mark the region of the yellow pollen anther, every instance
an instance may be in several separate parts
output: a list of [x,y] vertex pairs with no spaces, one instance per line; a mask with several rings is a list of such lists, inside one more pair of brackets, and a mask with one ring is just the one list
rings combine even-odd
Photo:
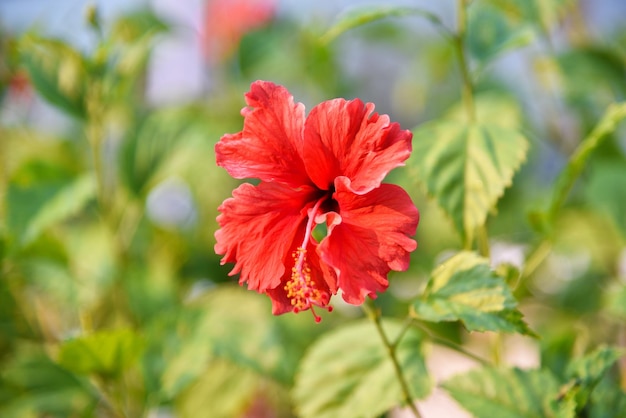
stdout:
[[306,249],[300,247],[292,254],[295,264],[292,270],[291,278],[287,283],[284,288],[287,293],[287,297],[291,300],[291,304],[294,308],[295,313],[305,310],[310,309],[314,316],[316,322],[320,322],[322,318],[315,314],[313,306],[316,305],[331,310],[332,308],[327,306],[329,301],[329,295],[325,292],[320,291],[311,277],[311,270],[306,259]]

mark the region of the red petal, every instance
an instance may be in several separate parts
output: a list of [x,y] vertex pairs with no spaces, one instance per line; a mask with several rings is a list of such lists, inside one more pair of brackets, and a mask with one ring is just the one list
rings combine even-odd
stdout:
[[352,190],[356,193],[363,194],[379,186],[387,173],[404,162],[410,156],[412,132],[400,129],[399,123],[391,123],[388,116],[372,113],[375,106],[371,103],[364,104],[358,99],[348,101],[341,99],[334,99],[320,104],[312,109],[305,123],[304,162],[310,178],[320,189],[329,190],[338,176],[347,176],[351,181]]
[[344,300],[352,304],[361,304],[366,296],[376,298],[376,292],[384,291],[388,285],[387,275],[390,270],[401,271],[408,269],[411,250],[415,250],[417,243],[409,237],[415,234],[419,219],[419,213],[406,192],[399,186],[384,184],[364,195],[359,195],[352,193],[349,179],[341,176],[335,183],[336,191],[333,198],[338,202],[341,222],[336,219],[328,227],[328,236],[321,241],[319,248],[322,260],[334,268],[337,274],[338,286],[342,291]]
[[245,183],[233,191],[233,197],[225,200],[218,209],[222,213],[216,218],[221,228],[215,234],[216,239],[215,252],[224,255],[221,261],[222,265],[234,261],[235,265],[230,275],[240,273],[240,283],[248,282],[248,288],[262,292],[278,287],[286,271],[285,263],[296,238],[302,239],[307,217],[307,210],[314,203],[316,190],[310,188],[292,189],[280,184],[263,182],[256,186]]
[[[320,260],[317,249],[318,245],[312,241],[307,249],[307,261],[311,270],[311,275],[314,279],[318,289],[330,295],[334,295],[337,291],[336,278],[335,272],[328,266]],[[304,232],[302,230],[302,235],[295,240],[296,245],[294,245],[289,253],[289,257],[285,261],[287,267],[286,271],[281,280],[281,284],[275,288],[267,291],[267,294],[272,301],[272,314],[277,315],[293,311],[293,307],[290,300],[287,296],[285,286],[291,278],[291,272],[290,268],[294,263],[291,255],[301,243]]]
[[294,186],[310,184],[301,156],[302,150],[304,115],[304,104],[294,103],[292,95],[283,87],[264,81],[253,82],[250,90],[246,95],[246,103],[253,109],[245,108],[241,112],[245,119],[243,130],[237,134],[225,134],[215,146],[217,165],[224,167],[234,178],[258,178],[264,181],[275,181]]

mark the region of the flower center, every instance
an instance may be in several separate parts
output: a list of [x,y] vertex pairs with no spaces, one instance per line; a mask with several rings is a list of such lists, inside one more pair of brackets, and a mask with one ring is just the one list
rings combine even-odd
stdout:
[[332,306],[327,306],[330,300],[330,296],[327,291],[319,288],[311,276],[311,270],[307,260],[307,246],[310,240],[314,219],[324,199],[322,197],[309,212],[309,217],[306,228],[304,239],[301,246],[294,251],[292,256],[294,261],[294,265],[292,269],[291,277],[284,288],[293,308],[294,313],[310,309],[317,323],[321,322],[321,317],[315,313],[314,306],[316,306],[332,311]]

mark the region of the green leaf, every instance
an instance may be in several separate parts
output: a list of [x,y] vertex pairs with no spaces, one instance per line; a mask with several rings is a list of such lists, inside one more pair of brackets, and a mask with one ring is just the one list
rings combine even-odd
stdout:
[[[314,343],[300,364],[293,392],[293,397],[296,409],[302,418],[329,418],[334,417],[351,418],[376,417],[402,402],[403,395],[386,348],[372,323],[360,321],[334,330],[326,334]],[[396,348],[396,352],[403,372],[409,384],[413,400],[427,396],[431,387],[431,381],[427,373],[421,351],[422,336],[415,330],[409,328]],[[401,321],[383,321],[384,328],[391,341],[395,340],[402,330]]]
[[593,130],[579,145],[569,160],[566,166],[557,179],[551,203],[547,214],[545,215],[550,222],[554,222],[574,183],[581,173],[593,151],[597,148],[608,135],[614,132],[617,126],[622,120],[626,118],[626,102],[621,102],[610,105],[600,121]]
[[537,417],[548,418],[574,418],[574,404],[571,400],[558,398],[559,384],[552,374],[545,370],[532,370],[484,368],[471,371],[454,377],[446,381],[442,385],[461,406],[478,418],[533,418]]
[[84,118],[86,114],[85,103],[87,80],[87,63],[81,54],[63,42],[39,37],[33,34],[27,34],[18,41],[19,60],[29,74],[29,78],[36,90],[53,105],[73,116]]
[[619,383],[611,379],[603,378],[591,394],[591,399],[587,409],[589,418],[609,418],[622,417],[626,416],[626,394],[620,387]]
[[470,53],[479,60],[486,62],[503,53],[529,44],[535,39],[535,31],[528,25],[516,25],[512,23],[499,11],[491,7],[479,7],[475,8],[470,8],[468,16],[467,47]]
[[451,321],[461,320],[469,331],[492,331],[515,332],[528,335],[534,335],[522,319],[522,315],[516,308],[517,303],[504,279],[491,270],[488,261],[471,252],[460,252],[448,260],[434,271],[425,291],[421,298],[414,302],[411,308],[411,314],[418,319],[432,322]]
[[166,162],[171,158],[176,148],[194,126],[197,115],[187,108],[173,110],[169,109],[153,113],[141,122],[136,130],[130,132],[123,146],[122,152],[121,171],[122,178],[128,186],[135,194],[140,195],[147,192],[146,188]]
[[485,4],[496,8],[509,19],[514,22],[527,22],[538,26],[543,32],[547,32],[558,20],[564,16],[568,8],[575,3],[571,0],[485,0]]
[[[518,100],[514,97],[501,91],[493,90],[488,90],[475,95],[474,100],[476,114],[476,118],[480,124],[495,125],[513,130],[518,130],[523,127],[522,112]],[[461,122],[468,125],[471,124],[465,105],[461,102],[449,109],[444,116],[446,120],[451,120]]]
[[369,6],[353,8],[340,15],[337,20],[327,31],[322,38],[322,42],[330,42],[348,30],[379,20],[390,17],[401,17],[415,15],[424,17],[434,23],[440,28],[444,28],[438,16],[428,11],[419,8],[392,6]]
[[55,224],[79,213],[91,201],[96,197],[97,187],[96,182],[92,175],[88,174],[76,179],[61,189],[41,206],[30,221],[22,239],[23,243],[26,244],[32,241],[39,236],[42,231]]
[[175,401],[177,416],[183,418],[193,418],[198,416],[199,411],[210,411],[211,418],[228,418],[242,416],[250,405],[250,399],[253,398],[259,387],[259,379],[257,375],[248,369],[238,367],[223,359],[210,362],[198,380],[181,394]]
[[14,174],[7,192],[7,225],[20,244],[24,245],[32,242],[47,228],[79,213],[91,201],[95,194],[95,182],[90,175],[76,177],[63,162],[35,159],[21,165],[19,169]]
[[143,350],[142,340],[133,331],[126,329],[107,331],[99,331],[95,333],[69,340],[61,344],[58,357],[58,363],[67,369],[80,374],[97,374],[107,377],[116,376],[134,364]]
[[585,186],[585,195],[590,205],[609,215],[613,220],[615,224],[621,232],[622,236],[626,238],[626,188],[622,187],[615,187],[623,182],[626,171],[626,164],[622,161],[610,161],[602,160],[592,166],[590,170],[590,176]]
[[618,360],[626,354],[626,350],[606,346],[602,346],[583,357],[573,360],[567,368],[567,375],[574,384],[570,390],[570,393],[576,401],[579,410],[581,410],[586,406],[595,387],[614,364]]
[[488,213],[493,209],[506,188],[511,185],[514,173],[525,159],[528,146],[526,138],[517,131],[494,123],[484,124],[469,124],[444,119],[425,124],[414,131],[413,146],[413,155],[409,164],[416,169],[419,181],[425,185],[428,194],[434,198],[438,204],[452,220],[455,227],[466,245],[473,241],[475,230],[485,223]]
[[117,19],[113,25],[111,32],[111,39],[115,42],[133,43],[147,36],[153,36],[160,33],[165,32],[169,29],[169,26],[153,13],[147,10],[142,10],[128,14]]
[[597,348],[592,352],[581,358],[576,359],[570,363],[567,372],[570,378],[579,380],[582,384],[589,385],[593,385],[597,384],[607,370],[619,359],[626,355],[626,350],[613,347],[603,346]]
[[621,284],[615,289],[607,295],[607,302],[608,308],[610,312],[623,320],[626,320],[626,285]]
[[[234,365],[252,371],[261,376],[268,376],[284,384],[291,384],[296,367],[306,344],[315,334],[317,324],[307,315],[275,318],[271,313],[271,307],[266,299],[253,292],[246,291],[237,286],[219,286],[194,302],[181,314],[178,325],[167,334],[184,332],[185,338],[175,338],[158,357],[167,359],[167,366],[161,376],[163,392],[169,397],[177,396],[204,373],[204,365],[216,359],[225,359]],[[291,331],[286,326],[289,321],[298,321]]]
[[97,401],[91,389],[87,383],[52,361],[48,356],[28,346],[23,346],[16,350],[16,355],[3,364],[0,376],[0,390],[9,388],[13,393],[9,399],[0,400],[0,416],[13,418],[51,416],[90,416],[77,414],[87,414],[94,407]]

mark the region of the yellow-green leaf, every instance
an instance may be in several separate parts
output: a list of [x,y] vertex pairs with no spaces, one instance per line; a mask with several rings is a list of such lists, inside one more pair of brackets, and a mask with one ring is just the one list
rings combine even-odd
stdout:
[[431,322],[454,321],[460,320],[469,331],[492,331],[515,332],[530,335],[534,335],[522,319],[522,315],[516,308],[517,303],[512,294],[505,280],[492,271],[487,260],[471,252],[460,252],[445,262],[434,271],[423,295],[412,304],[412,315],[418,319]]
[[119,329],[121,330],[103,331],[97,332],[66,341],[61,345],[58,358],[58,363],[67,369],[80,374],[98,374],[104,376],[115,376],[129,367],[137,360],[143,349],[143,344],[139,336],[129,329]]
[[575,405],[571,399],[559,398],[559,384],[555,377],[547,370],[529,370],[485,368],[456,376],[444,382],[443,386],[460,405],[478,418],[529,418],[533,417],[552,418],[575,418],[574,409]]
[[39,93],[52,104],[72,115],[81,118],[85,117],[85,103],[87,80],[87,63],[81,54],[63,42],[56,40],[41,38],[33,34],[27,34],[18,43],[18,48],[20,61],[27,71],[31,82]]
[[470,124],[444,119],[425,124],[414,131],[413,146],[413,154],[409,163],[416,171],[419,180],[425,187],[428,194],[434,198],[438,204],[452,220],[456,229],[466,244],[473,242],[475,230],[485,223],[488,213],[494,209],[499,198],[503,195],[505,188],[511,185],[514,174],[525,159],[528,146],[526,138],[518,131],[494,122]]
[[441,27],[443,27],[441,22],[437,15],[422,9],[413,7],[391,6],[370,6],[359,7],[351,9],[341,14],[333,25],[324,35],[322,39],[323,42],[330,42],[348,30],[379,20],[390,17],[400,17],[412,15],[422,16]]
[[[296,410],[301,418],[359,418],[376,417],[401,403],[403,399],[402,391],[386,348],[372,323],[360,321],[337,329],[326,334],[314,343],[302,361],[297,374],[293,395]],[[405,374],[413,399],[419,399],[428,395],[431,387],[431,381],[427,374],[421,349],[422,337],[416,330],[409,329],[395,349],[402,370]],[[383,321],[383,326],[391,341],[395,340],[403,328],[401,321]]]

